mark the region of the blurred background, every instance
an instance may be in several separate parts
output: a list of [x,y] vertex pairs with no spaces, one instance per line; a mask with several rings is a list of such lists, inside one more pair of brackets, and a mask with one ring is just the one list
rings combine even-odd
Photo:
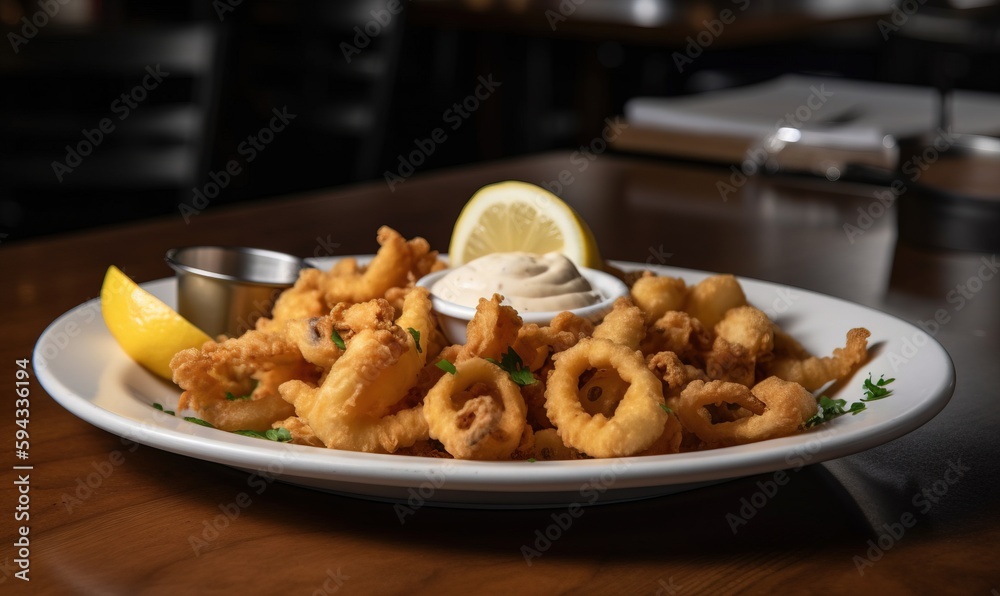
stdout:
[[834,76],[864,81],[999,92],[1000,23],[992,1],[925,0],[375,0],[298,1],[288,0],[0,0],[0,23],[4,37],[0,60],[0,243],[154,216],[196,217],[202,210],[312,189],[371,181],[402,185],[409,176],[467,163],[587,145],[636,97],[674,98],[751,85],[787,74]]

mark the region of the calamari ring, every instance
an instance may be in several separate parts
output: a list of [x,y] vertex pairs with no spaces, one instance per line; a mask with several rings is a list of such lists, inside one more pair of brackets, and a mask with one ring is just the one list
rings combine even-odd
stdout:
[[[445,374],[424,397],[423,412],[428,424],[430,437],[439,440],[451,455],[459,459],[496,460],[508,459],[518,447],[526,425],[526,406],[517,386],[501,368],[481,358],[470,358],[456,364],[456,374]],[[480,383],[498,394],[500,403],[491,395],[475,396],[461,404],[455,403],[454,396],[467,390]]]
[[[807,419],[817,412],[815,397],[799,384],[782,380],[776,377],[770,377],[755,385],[752,389],[738,383],[719,381],[692,381],[682,393],[677,413],[684,427],[695,434],[709,447],[723,447],[760,441],[790,435],[797,431]],[[755,414],[713,424],[710,413],[706,408],[716,404],[739,404]]]
[[[661,381],[647,368],[641,353],[610,341],[590,338],[582,340],[573,347],[555,356],[555,368],[548,378],[546,392],[546,411],[564,443],[593,457],[617,457],[635,455],[650,447],[663,434],[667,413],[662,409],[663,399]],[[580,401],[578,386],[580,376],[590,368],[613,368],[629,386],[611,418],[598,414],[593,416],[587,413]]]

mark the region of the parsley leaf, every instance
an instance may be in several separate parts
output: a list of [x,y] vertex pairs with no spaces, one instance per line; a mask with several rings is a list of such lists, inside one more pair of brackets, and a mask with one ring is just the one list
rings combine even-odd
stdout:
[[868,407],[864,403],[856,402],[851,404],[850,408],[845,412],[854,415],[866,409]]
[[820,397],[818,401],[819,411],[817,414],[807,420],[805,424],[806,428],[811,427],[845,414],[844,406],[846,405],[846,401],[842,399],[831,399],[825,395]]
[[896,379],[885,379],[882,374],[878,381],[873,381],[871,373],[864,382],[865,396],[858,402],[854,402],[845,410],[846,401],[842,399],[831,399],[825,396],[821,396],[818,402],[820,410],[817,414],[806,421],[805,427],[812,427],[845,414],[855,415],[867,409],[866,402],[874,401],[892,395],[893,391],[885,387]]
[[342,350],[346,350],[346,345],[344,341],[336,329],[332,329],[331,334],[331,340],[338,348]]
[[292,438],[290,431],[283,427],[278,427],[280,428],[267,430],[265,434],[267,439],[278,442],[289,442]]
[[165,410],[161,404],[154,402],[152,405],[153,408],[170,415],[175,415],[175,411]]
[[194,417],[184,417],[184,420],[210,428],[216,428],[208,422],[198,418]]
[[503,355],[500,362],[488,357],[487,360],[496,365],[508,373],[510,377],[516,384],[521,386],[530,385],[537,381],[529,369],[524,368],[523,361],[512,347],[508,347],[507,353]]
[[872,381],[871,374],[869,374],[869,378],[864,381],[865,397],[861,400],[867,402],[885,398],[892,394],[892,390],[884,387],[894,381],[894,378],[884,379],[884,375],[881,375],[879,380],[875,382]]
[[662,403],[658,405],[667,413],[673,413],[673,410],[666,405],[667,404],[662,404]]
[[526,461],[530,463],[535,463],[537,460],[534,458],[528,458]]
[[440,369],[444,371],[453,375],[456,374],[457,370],[455,366],[451,362],[446,359],[440,359],[435,365]]
[[413,338],[416,346],[417,353],[422,353],[422,349],[420,345],[420,339],[421,335],[419,331],[411,327],[408,327],[407,330]]
[[286,429],[282,427],[277,429],[269,429],[264,432],[253,430],[242,430],[232,431],[236,434],[249,437],[278,442],[289,442],[292,438],[290,432]]

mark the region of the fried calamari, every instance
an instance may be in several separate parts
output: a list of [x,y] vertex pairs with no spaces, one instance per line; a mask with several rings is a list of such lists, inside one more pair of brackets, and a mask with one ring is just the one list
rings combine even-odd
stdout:
[[[666,417],[660,381],[647,369],[641,353],[603,339],[585,339],[569,349],[555,356],[555,368],[548,378],[545,396],[547,413],[564,443],[593,457],[618,457],[635,455],[650,447],[663,432]],[[579,378],[589,368],[613,368],[628,386],[611,417],[600,414],[590,415],[584,408],[579,395]]]
[[736,277],[716,274],[690,286],[684,280],[641,272],[622,273],[631,289],[597,325],[566,311],[546,325],[528,324],[497,295],[480,299],[463,345],[449,345],[433,312],[428,290],[415,287],[416,279],[444,265],[421,237],[407,240],[389,227],[378,230],[379,251],[367,265],[346,257],[328,270],[304,269],[295,285],[280,296],[269,319],[261,319],[254,331],[178,353],[171,363],[175,381],[183,390],[179,404],[222,430],[285,429],[296,444],[335,449],[478,460],[550,460],[657,455],[739,445],[798,433],[818,409],[814,391],[850,375],[868,358],[868,330],[850,329],[845,344],[827,357],[816,357],[748,301]]
[[190,348],[175,354],[170,363],[174,382],[183,389],[178,408],[196,410],[202,419],[223,430],[267,430],[274,420],[285,418],[293,413],[289,405],[280,398],[278,390],[282,383],[295,379],[316,379],[320,375],[316,366],[306,361],[296,346],[283,336],[259,331],[250,331],[238,338],[233,338],[220,342],[209,342],[200,349]]
[[457,363],[455,373],[443,376],[428,393],[424,399],[424,412],[429,428],[430,437],[441,442],[449,453],[460,459],[496,460],[509,459],[520,443],[525,429],[526,411],[524,401],[516,385],[500,367],[482,358],[472,357]]

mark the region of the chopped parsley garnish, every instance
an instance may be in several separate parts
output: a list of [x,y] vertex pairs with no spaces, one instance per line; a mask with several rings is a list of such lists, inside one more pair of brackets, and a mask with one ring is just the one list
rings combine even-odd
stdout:
[[658,405],[667,413],[673,413],[673,410],[666,405],[667,404],[662,404],[662,403]]
[[252,430],[242,430],[232,431],[236,434],[255,438],[280,442],[289,442],[292,438],[290,432],[286,429],[282,427],[276,429],[268,429],[267,431],[263,432]]
[[892,394],[892,390],[884,387],[894,381],[894,378],[884,379],[884,375],[881,375],[879,380],[875,382],[872,381],[871,374],[869,374],[869,378],[864,382],[865,396],[862,401],[867,402],[885,398]]
[[269,429],[265,434],[269,440],[280,442],[289,442],[292,438],[290,431],[283,427],[280,427],[276,429]]
[[530,463],[535,463],[537,460],[534,458],[528,458],[526,461]]
[[819,412],[805,422],[805,427],[812,427],[846,414],[856,415],[867,408],[865,402],[873,401],[887,397],[892,394],[892,390],[886,389],[885,386],[894,381],[895,378],[885,379],[883,374],[878,381],[873,382],[869,373],[869,378],[864,382],[865,396],[860,402],[855,402],[845,409],[847,402],[842,399],[831,399],[826,396],[821,396],[818,401]]
[[154,402],[152,405],[153,408],[170,415],[175,415],[175,411],[165,410],[161,404]]
[[444,371],[453,375],[457,372],[456,366],[446,359],[440,359],[435,365],[440,369]]
[[[818,399],[819,412],[804,423],[807,428],[814,426],[845,414],[844,406],[846,405],[846,401],[842,399],[831,399],[824,395]],[[862,407],[864,410],[864,404],[860,404]]]
[[485,359],[498,366],[509,374],[510,378],[519,386],[531,385],[537,381],[529,369],[524,368],[523,361],[512,347],[508,347],[507,353],[503,355],[500,362],[490,358]]
[[342,350],[346,350],[346,345],[344,341],[335,328],[331,332],[331,340],[338,348]]
[[408,327],[407,330],[413,338],[416,346],[417,353],[422,353],[422,349],[420,345],[420,339],[421,335],[419,331],[411,327]]
[[211,423],[195,417],[184,417],[184,420],[203,426],[210,428],[215,428]]

